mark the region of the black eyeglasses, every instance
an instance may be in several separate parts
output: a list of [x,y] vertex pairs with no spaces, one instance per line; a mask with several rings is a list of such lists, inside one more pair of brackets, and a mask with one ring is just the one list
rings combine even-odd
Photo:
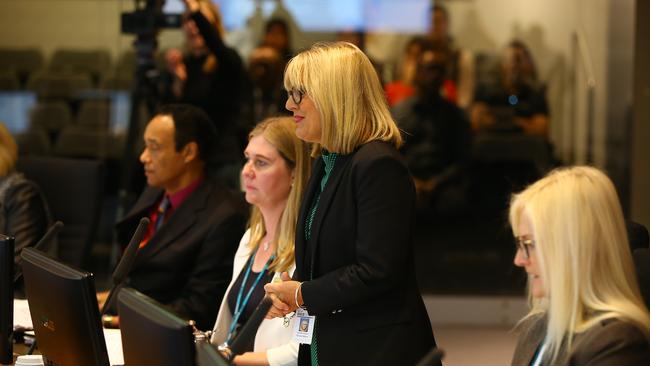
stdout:
[[292,89],[288,91],[287,90],[288,95],[296,105],[300,104],[305,94],[305,92],[301,90],[297,89]]
[[520,237],[515,237],[515,242],[517,249],[518,250],[522,250],[522,251],[524,255],[524,259],[528,260],[530,257],[530,250],[535,248],[535,240],[533,239],[523,237],[519,236]]

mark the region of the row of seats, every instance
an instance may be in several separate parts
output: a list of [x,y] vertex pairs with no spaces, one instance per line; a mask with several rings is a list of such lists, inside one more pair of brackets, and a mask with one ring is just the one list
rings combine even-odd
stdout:
[[45,101],[37,103],[30,113],[30,127],[42,129],[49,133],[55,133],[70,125],[77,124],[75,125],[84,126],[90,129],[102,131],[108,131],[110,126],[111,110],[109,102],[105,101],[89,100],[81,103],[77,115],[73,116],[70,106],[66,103],[61,101]]
[[71,125],[62,130],[54,143],[45,131],[37,128],[28,130],[24,132],[16,134],[15,138],[22,156],[45,156],[52,155],[64,157],[83,158],[116,159],[123,155],[125,144],[125,139],[124,135],[114,135],[104,131],[88,129],[81,126]]
[[[39,49],[0,49],[0,90],[15,90],[26,89],[30,90],[45,82],[56,82],[64,84],[61,80],[74,79],[73,86],[81,83],[83,87],[94,88],[112,88],[129,89],[135,68],[135,57],[133,51],[125,51],[114,65],[107,49],[89,50],[60,49],[54,52],[48,63]],[[66,84],[64,88],[69,88]]]

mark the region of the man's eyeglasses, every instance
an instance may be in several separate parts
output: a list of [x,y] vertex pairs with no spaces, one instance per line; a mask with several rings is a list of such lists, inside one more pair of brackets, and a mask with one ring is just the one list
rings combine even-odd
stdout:
[[287,92],[289,96],[296,105],[299,105],[301,102],[305,93],[306,92],[296,89],[292,89],[288,91]]
[[524,259],[528,260],[530,257],[530,251],[535,248],[535,240],[533,239],[522,237],[521,238],[520,236],[515,238],[515,242],[517,249],[522,251],[524,256]]

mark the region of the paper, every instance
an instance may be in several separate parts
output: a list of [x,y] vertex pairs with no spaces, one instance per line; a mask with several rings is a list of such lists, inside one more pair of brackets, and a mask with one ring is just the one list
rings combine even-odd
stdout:
[[33,329],[33,325],[29,309],[28,301],[24,300],[14,299],[13,330],[29,330]]
[[124,358],[123,354],[122,345],[121,334],[119,329],[109,329],[103,328],[104,336],[108,354],[109,358],[110,365],[114,366],[119,365],[124,365]]

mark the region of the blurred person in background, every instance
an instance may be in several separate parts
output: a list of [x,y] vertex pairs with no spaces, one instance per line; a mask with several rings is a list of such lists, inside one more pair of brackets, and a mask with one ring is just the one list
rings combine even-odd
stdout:
[[236,51],[225,44],[223,40],[225,32],[220,14],[216,6],[210,0],[184,0],[187,10],[184,16],[183,28],[185,33],[187,49],[185,53],[177,49],[171,49],[166,53],[167,70],[163,77],[162,89],[163,103],[179,102],[191,104],[203,109],[214,123],[219,135],[218,143],[220,153],[218,166],[225,181],[230,185],[236,185],[241,164],[241,151],[245,141],[241,141],[242,129],[244,135],[250,128],[239,120],[242,104],[249,94],[247,76],[242,60]]
[[428,37],[433,44],[437,51],[448,55],[445,67],[445,79],[452,81],[456,92],[456,98],[450,99],[456,103],[461,108],[466,109],[471,105],[474,97],[476,80],[475,79],[475,64],[473,54],[468,50],[459,48],[450,34],[450,19],[448,10],[444,7],[440,5],[434,5],[431,9],[431,26]]
[[404,144],[401,149],[414,180],[420,213],[449,215],[461,212],[466,204],[466,192],[463,185],[463,169],[470,154],[471,136],[470,126],[462,110],[442,96],[442,87],[445,77],[446,55],[440,52],[429,42],[423,42],[421,52],[417,60],[414,81],[415,95],[404,100],[392,109],[392,113],[398,125],[404,132]]
[[472,128],[475,133],[486,131],[519,132],[547,139],[549,126],[549,109],[545,94],[545,88],[538,82],[537,71],[531,53],[523,42],[515,40],[508,45],[503,53],[500,72],[500,84],[493,86],[484,85],[477,89],[476,100],[470,112]]

